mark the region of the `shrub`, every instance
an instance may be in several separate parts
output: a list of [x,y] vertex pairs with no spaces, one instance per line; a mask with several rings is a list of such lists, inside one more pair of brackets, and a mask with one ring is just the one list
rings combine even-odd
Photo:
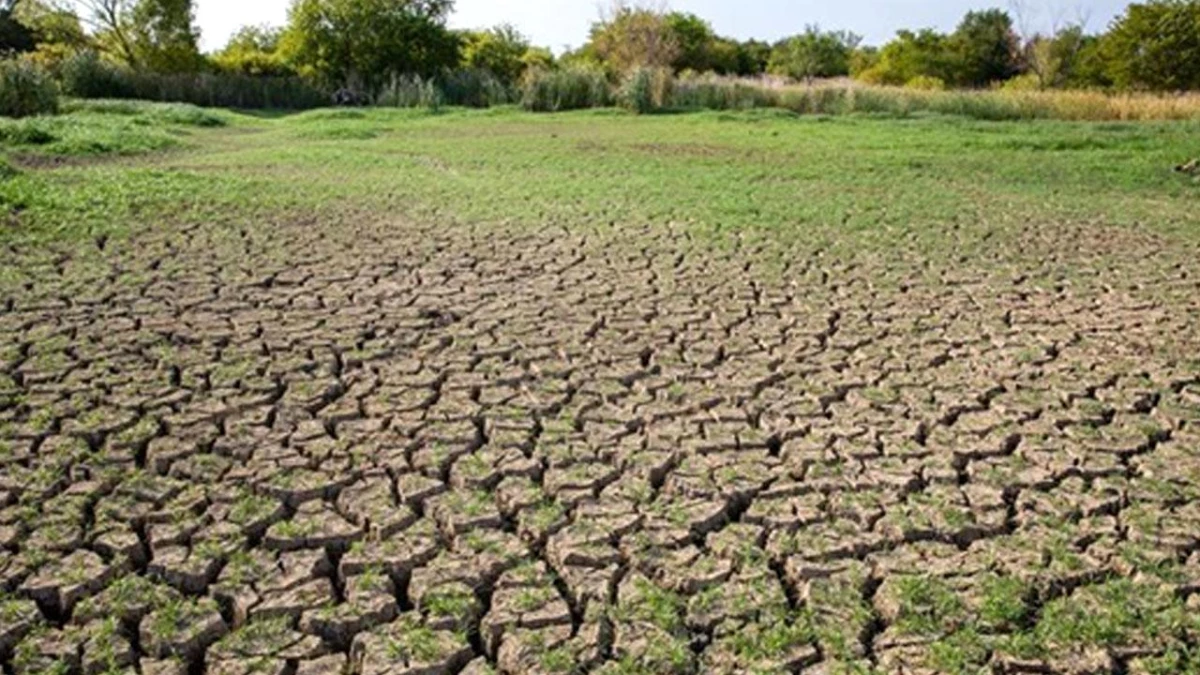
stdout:
[[18,59],[0,62],[0,115],[17,118],[41,114],[52,114],[58,112],[59,100],[58,90],[54,81],[44,69],[30,62]]
[[618,101],[623,107],[640,114],[645,114],[661,110],[667,107],[670,101],[674,77],[668,68],[657,68],[641,67],[633,70],[626,77],[617,95]]
[[131,98],[136,94],[125,72],[115,65],[105,61],[94,51],[83,51],[70,56],[62,63],[61,74],[64,94],[80,98]]
[[1027,73],[1012,78],[1002,83],[999,88],[1005,91],[1016,92],[1037,91],[1043,88],[1038,76],[1032,73]]
[[908,80],[904,86],[908,89],[923,91],[942,91],[946,89],[946,82],[940,78],[926,75],[919,75]]
[[558,69],[548,70],[538,69],[527,72],[522,85],[522,104],[527,110],[545,112],[602,107],[609,104],[610,96],[608,83],[603,72],[597,68],[586,66],[568,66]]

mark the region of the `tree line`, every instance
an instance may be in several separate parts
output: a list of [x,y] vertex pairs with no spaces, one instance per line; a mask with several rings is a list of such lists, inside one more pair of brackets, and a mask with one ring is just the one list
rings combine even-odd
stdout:
[[530,71],[570,67],[593,68],[615,82],[633,69],[647,68],[738,76],[775,75],[799,80],[850,77],[869,83],[926,88],[1096,88],[1126,90],[1175,91],[1200,89],[1200,0],[1151,0],[1131,5],[1101,33],[1089,32],[1081,19],[1043,32],[1025,29],[1025,9],[969,11],[953,31],[903,30],[883,46],[866,46],[859,35],[812,26],[779,41],[739,40],[719,35],[707,21],[691,13],[665,11],[618,0],[594,22],[585,44],[556,58],[548,49],[534,45],[510,24],[477,31],[454,31],[446,25],[454,0],[293,0],[285,27],[247,26],[215,54],[201,54],[193,0],[0,0],[0,51],[23,55],[53,72],[74,55],[87,51],[123,68],[156,73],[220,73],[262,77],[300,77],[324,87],[376,92],[400,74],[433,78],[446,71],[466,68],[489,72],[504,84],[515,85]]

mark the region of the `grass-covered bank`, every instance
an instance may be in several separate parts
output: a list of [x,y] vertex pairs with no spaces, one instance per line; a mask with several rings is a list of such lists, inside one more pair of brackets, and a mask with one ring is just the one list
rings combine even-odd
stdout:
[[[107,232],[174,219],[227,219],[291,209],[336,208],[386,209],[448,220],[503,221],[585,227],[622,223],[688,223],[699,229],[769,232],[774,236],[818,236],[831,231],[938,239],[948,226],[970,234],[1014,223],[1106,223],[1159,231],[1194,228],[1194,201],[1199,185],[1171,168],[1200,154],[1200,127],[1191,122],[1152,123],[992,122],[949,116],[799,116],[780,109],[637,117],[614,109],[534,116],[509,107],[478,112],[451,108],[436,115],[420,110],[342,109],[264,116],[173,106],[108,102],[68,105],[64,116],[3,123],[0,146],[17,168],[0,185],[0,200],[9,214],[5,239]],[[97,158],[151,152],[116,162]]]

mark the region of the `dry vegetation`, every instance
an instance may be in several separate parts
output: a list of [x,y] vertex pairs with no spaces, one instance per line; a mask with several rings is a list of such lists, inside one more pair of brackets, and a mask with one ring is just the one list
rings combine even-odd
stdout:
[[912,87],[887,87],[842,80],[835,80],[807,85],[768,80],[709,76],[672,77],[667,87],[673,93],[664,99],[664,107],[724,109],[730,108],[777,107],[804,113],[826,114],[877,113],[901,115],[925,112],[959,115],[989,120],[1054,119],[1076,121],[1129,121],[1200,120],[1200,94],[1119,93],[1076,90],[1008,90],[1001,88],[986,90],[924,90]]

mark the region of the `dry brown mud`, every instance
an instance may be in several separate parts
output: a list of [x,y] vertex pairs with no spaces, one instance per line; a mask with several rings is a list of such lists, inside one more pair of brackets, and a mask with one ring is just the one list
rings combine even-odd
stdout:
[[[1031,230],[991,247],[862,251],[757,245],[734,238],[719,244],[667,227],[604,233],[415,225],[349,217],[346,222],[263,223],[258,228],[169,228],[72,252],[5,250],[1,258],[11,272],[0,300],[0,653],[4,674],[61,673],[360,675],[505,672],[836,672],[839,663],[885,672],[929,672],[933,636],[905,629],[913,579],[936,579],[987,632],[1026,630],[1053,598],[1076,597],[1108,579],[1138,577],[1140,560],[1163,561],[1186,571],[1167,590],[1184,600],[1200,587],[1200,444],[1199,289],[1193,249],[1102,228]],[[1160,634],[1120,645],[1037,656],[985,652],[987,667],[1002,672],[1131,672],[1166,648]],[[987,623],[987,580],[1018,579],[1028,610],[1012,625]]]

